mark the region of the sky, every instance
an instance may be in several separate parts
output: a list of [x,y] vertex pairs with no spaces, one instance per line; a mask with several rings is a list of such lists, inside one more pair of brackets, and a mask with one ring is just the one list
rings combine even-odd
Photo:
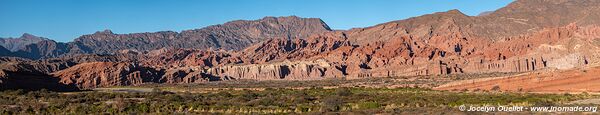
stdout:
[[71,41],[79,36],[109,29],[114,33],[122,34],[129,33],[165,31],[175,31],[179,32],[183,30],[195,29],[236,20],[253,20],[260,19],[266,16],[289,16],[293,15],[308,18],[320,18],[333,29],[343,30],[354,28],[372,26],[381,23],[434,13],[457,9],[468,15],[474,16],[485,11],[493,11],[508,4],[514,0],[0,0],[0,37],[20,37],[24,32],[62,42]]

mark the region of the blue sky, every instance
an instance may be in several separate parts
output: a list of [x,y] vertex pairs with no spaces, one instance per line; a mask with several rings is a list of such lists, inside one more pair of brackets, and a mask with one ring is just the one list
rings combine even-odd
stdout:
[[476,15],[484,11],[492,11],[509,4],[513,0],[0,0],[0,37],[18,37],[24,33],[29,33],[63,42],[71,41],[75,38],[85,34],[89,34],[102,30],[109,29],[116,33],[130,33],[164,31],[168,30],[177,31],[199,28],[235,20],[253,20],[268,16],[285,16],[294,15],[302,17],[321,18],[333,29],[348,29],[358,27],[366,27],[390,21],[405,19],[411,17],[454,9],[458,9],[468,15]]

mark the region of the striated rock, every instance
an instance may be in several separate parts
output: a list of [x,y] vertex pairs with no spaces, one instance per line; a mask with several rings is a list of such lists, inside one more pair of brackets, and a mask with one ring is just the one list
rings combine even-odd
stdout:
[[323,60],[318,60],[314,61],[298,61],[292,62],[286,61],[277,63],[265,64],[235,65],[237,66],[227,66],[211,68],[204,70],[206,74],[214,76],[218,76],[222,78],[235,79],[243,79],[266,80],[291,79],[300,80],[320,79],[329,78],[336,78],[344,77],[342,71],[331,65],[327,62]]
[[345,34],[341,33],[326,33],[328,34],[316,35],[312,36],[305,39],[272,39],[249,47],[235,54],[244,63],[258,64],[268,62],[274,61],[293,60],[298,60],[310,58],[323,54],[327,54],[342,47],[347,47],[351,46],[350,42],[345,39]]
[[234,63],[234,60],[228,58],[232,57],[230,53],[225,51],[209,51],[205,50],[183,49],[163,49],[157,50],[151,52],[143,59],[141,61],[143,65],[162,68],[185,67],[194,66],[211,67],[222,64]]
[[59,78],[60,78],[60,83],[65,84],[74,85],[81,89],[88,89],[100,87],[116,86],[139,85],[144,83],[158,81],[154,76],[161,75],[160,71],[157,71],[150,68],[144,67],[134,63],[126,63],[104,62],[91,62],[80,64],[51,74]]

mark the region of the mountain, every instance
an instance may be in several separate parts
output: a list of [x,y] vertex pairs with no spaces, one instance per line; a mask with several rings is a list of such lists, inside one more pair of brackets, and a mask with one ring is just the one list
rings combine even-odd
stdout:
[[49,40],[49,39],[41,37],[39,37],[26,33],[24,33],[21,37],[17,38],[0,38],[0,46],[1,46],[13,52],[23,48],[27,46],[28,45],[37,43],[37,42]]
[[209,26],[204,28],[191,30],[186,30],[179,33],[170,31],[166,31],[149,33],[115,34],[108,30],[102,31],[89,35],[84,35],[74,40],[73,43],[78,43],[91,49],[95,53],[114,53],[120,50],[131,49],[142,51],[159,49],[164,47],[181,48],[194,48],[199,49],[216,48],[220,48],[228,50],[238,50],[255,43],[274,38],[284,38],[289,39],[306,37],[312,34],[316,34],[332,30],[321,20],[316,18],[300,18],[293,15],[288,17],[266,17],[259,20],[253,20],[249,21],[243,20],[232,21],[224,24]]
[[445,31],[448,32],[458,32],[465,37],[474,37],[494,40],[500,38],[520,35],[533,32],[539,31],[545,28],[553,28],[566,26],[572,23],[576,23],[580,25],[596,25],[600,23],[597,19],[600,15],[600,1],[592,0],[518,0],[505,7],[499,9],[485,16],[468,16],[457,10],[452,10],[445,12],[441,12],[381,24],[370,27],[353,29],[348,31],[349,38],[354,39],[358,42],[363,43],[367,43],[370,41],[380,41],[385,40],[402,35],[411,35],[415,37],[426,39],[436,34],[445,34],[443,33],[434,33],[450,29],[454,29],[456,31]]
[[[335,78],[357,79],[362,78],[396,76],[425,76],[459,74],[516,73],[550,70],[570,70],[584,67],[600,65],[600,23],[596,19],[600,19],[600,2],[592,0],[518,0],[485,16],[468,16],[457,10],[429,14],[380,24],[369,27],[346,30],[332,31],[319,19],[291,17],[267,17],[260,20],[248,21],[235,21],[200,29],[184,31],[180,33],[167,31],[150,33],[115,34],[107,30],[83,36],[70,43],[42,42],[29,45],[19,52],[26,54],[35,54],[32,58],[57,57],[51,63],[38,63],[34,61],[12,60],[5,61],[25,64],[17,67],[33,67],[41,73],[59,79],[60,83],[69,86],[75,86],[79,89],[151,83],[192,83],[213,81],[250,79],[255,80],[307,80]],[[82,62],[72,62],[58,69],[46,69],[56,63],[69,62],[61,58],[71,58],[80,53],[107,54],[98,57],[122,56],[123,60],[93,60]],[[4,79],[18,77],[5,74]],[[50,60],[44,58],[42,62]]]
[[476,17],[476,19],[472,25],[472,31],[482,37],[494,38],[519,35],[525,33],[538,31],[544,28],[560,27],[575,23],[582,25],[595,25],[600,23],[597,19],[600,15],[599,11],[600,1],[594,0],[518,0],[486,16]]
[[485,16],[490,14],[494,12],[492,11],[485,11],[480,13],[476,16]]
[[10,51],[2,46],[0,46],[0,56],[8,56],[12,53]]
[[[255,43],[270,39],[277,38],[291,39],[308,37],[309,35],[332,31],[322,20],[315,18],[301,18],[294,16],[286,17],[267,17],[257,20],[240,20],[228,22],[224,24],[209,26],[204,28],[191,30],[186,30],[179,33],[170,31],[123,34],[116,34],[109,30],[99,31],[93,34],[84,35],[71,42],[65,43],[56,42],[51,40],[43,39],[26,34],[22,37],[18,39],[6,39],[4,43],[14,52],[13,56],[35,59],[46,58],[59,57],[63,55],[84,54],[112,54],[117,53],[122,50],[127,50],[148,51],[163,48],[190,48],[199,49],[218,48],[228,50],[239,50]],[[34,40],[34,38],[39,38],[40,40]],[[20,40],[22,42],[15,42]]]

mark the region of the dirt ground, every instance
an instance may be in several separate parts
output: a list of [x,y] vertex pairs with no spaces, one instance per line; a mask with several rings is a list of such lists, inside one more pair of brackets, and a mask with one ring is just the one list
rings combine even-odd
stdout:
[[600,93],[600,67],[589,67],[587,68],[582,68],[567,70],[549,70],[533,72],[513,76],[499,77],[464,80],[452,82],[432,88],[436,90],[449,90],[462,91],[466,90],[473,91],[481,90],[496,91],[525,92],[550,93]]

